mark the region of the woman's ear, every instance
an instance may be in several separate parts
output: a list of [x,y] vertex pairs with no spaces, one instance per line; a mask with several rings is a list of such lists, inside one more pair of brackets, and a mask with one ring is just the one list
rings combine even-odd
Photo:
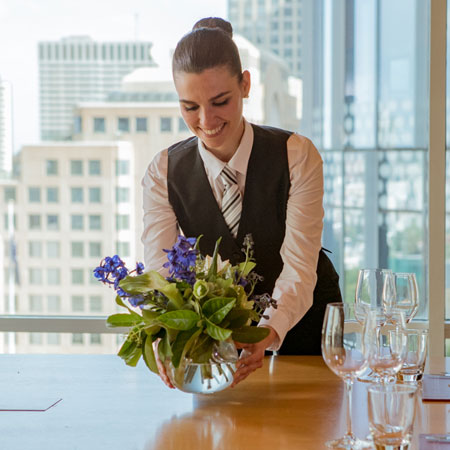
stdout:
[[248,98],[251,85],[251,80],[250,73],[248,70],[244,70],[242,74],[241,85],[241,90],[243,98]]

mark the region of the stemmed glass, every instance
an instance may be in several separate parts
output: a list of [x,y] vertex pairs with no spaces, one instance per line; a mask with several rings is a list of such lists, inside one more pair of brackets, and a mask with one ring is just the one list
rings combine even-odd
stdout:
[[366,335],[361,324],[354,320],[354,305],[343,303],[329,303],[326,309],[322,331],[322,353],[325,363],[333,372],[344,380],[346,388],[346,404],[347,432],[343,437],[326,443],[328,448],[351,449],[371,449],[371,443],[359,439],[352,433],[351,408],[352,386],[357,376],[363,373],[368,364],[365,341],[364,339]]
[[391,301],[390,307],[391,309],[403,311],[405,315],[406,322],[409,323],[415,315],[418,309],[418,288],[415,273],[393,273],[394,278],[395,294]]

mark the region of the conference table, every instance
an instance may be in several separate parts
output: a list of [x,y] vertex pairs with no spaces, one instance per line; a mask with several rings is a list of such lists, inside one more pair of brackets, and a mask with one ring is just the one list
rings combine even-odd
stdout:
[[[140,362],[136,368],[126,366],[116,355],[0,355],[0,449],[15,450],[183,450],[322,449],[326,440],[342,436],[345,430],[344,387],[342,381],[329,370],[320,356],[267,356],[264,366],[234,388],[210,395],[192,395],[168,388]],[[419,433],[445,433],[449,431],[447,420],[450,404],[439,402],[424,403],[419,396],[417,400],[417,410],[412,449],[418,449]],[[368,432],[366,391],[367,384],[357,382],[355,386],[353,400],[354,432],[363,438]],[[429,362],[428,369],[450,371],[450,361],[444,358]]]

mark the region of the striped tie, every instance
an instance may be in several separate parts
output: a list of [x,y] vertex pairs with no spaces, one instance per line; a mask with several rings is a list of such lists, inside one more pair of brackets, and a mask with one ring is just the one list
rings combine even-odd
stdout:
[[237,234],[242,207],[241,197],[235,173],[227,166],[225,166],[220,174],[224,187],[221,209],[224,219],[234,238]]

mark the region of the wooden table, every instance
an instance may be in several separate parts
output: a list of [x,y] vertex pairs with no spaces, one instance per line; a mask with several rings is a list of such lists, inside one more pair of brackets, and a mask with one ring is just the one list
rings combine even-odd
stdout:
[[[213,395],[192,395],[169,389],[141,363],[137,368],[129,368],[117,357],[112,355],[0,355],[0,408],[49,404],[62,397],[60,402],[44,412],[0,411],[0,448],[10,450],[120,450],[256,450],[322,449],[326,440],[341,436],[345,429],[344,393],[343,384],[325,365],[321,357],[291,356],[267,357],[265,366],[236,387]],[[445,433],[449,431],[446,421],[450,405],[445,403],[422,403],[419,398],[413,449],[417,449],[417,435],[421,432]],[[355,433],[360,436],[367,435],[366,385],[358,382],[355,387],[353,416]],[[450,369],[443,358],[432,363],[433,370]]]

